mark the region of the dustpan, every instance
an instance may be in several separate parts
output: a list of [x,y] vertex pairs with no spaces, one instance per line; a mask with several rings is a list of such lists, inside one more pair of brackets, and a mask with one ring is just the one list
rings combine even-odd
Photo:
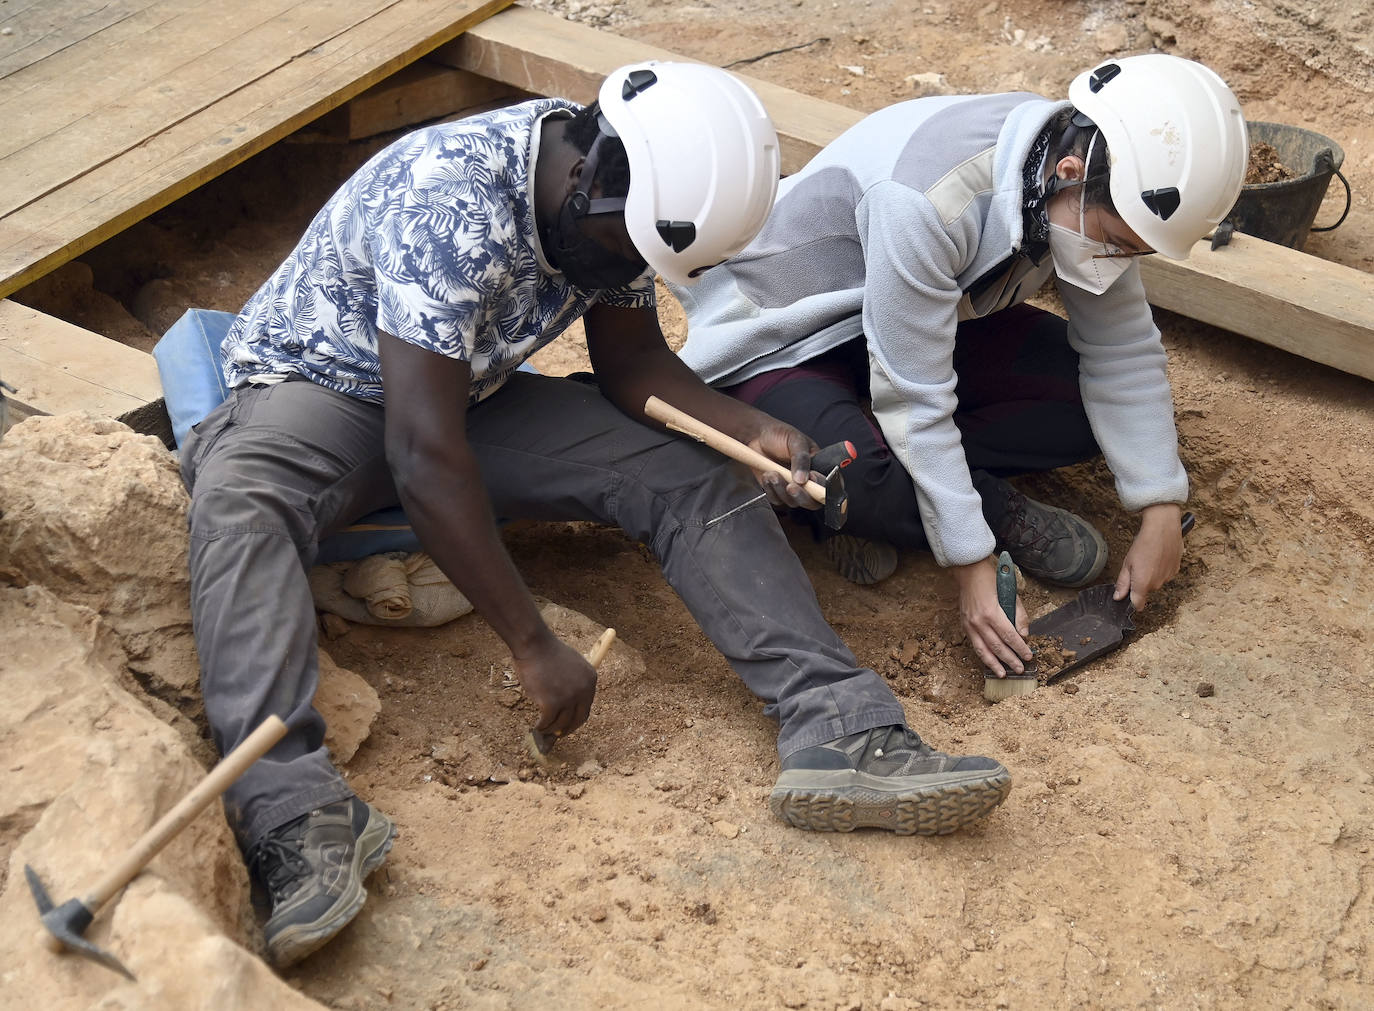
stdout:
[[[1136,630],[1132,620],[1134,609],[1128,594],[1123,600],[1114,600],[1115,583],[1104,583],[1084,589],[1070,602],[1030,622],[1029,631],[1032,636],[1054,637],[1061,640],[1065,651],[1074,653],[1072,659],[1046,677],[1046,682],[1051,682],[1121,646],[1129,633]],[[1195,516],[1189,511],[1182,516],[1182,531],[1185,537],[1195,524]]]

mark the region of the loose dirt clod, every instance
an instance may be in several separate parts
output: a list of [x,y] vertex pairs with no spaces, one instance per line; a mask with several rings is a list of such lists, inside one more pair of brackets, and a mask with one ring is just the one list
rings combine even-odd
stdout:
[[1264,141],[1252,141],[1248,165],[1244,183],[1250,185],[1279,182],[1298,177],[1297,173],[1287,167],[1281,160],[1277,149]]
[[1056,635],[1031,635],[1027,640],[1033,652],[1038,680],[1042,685],[1077,657],[1076,651],[1064,647],[1062,636]]

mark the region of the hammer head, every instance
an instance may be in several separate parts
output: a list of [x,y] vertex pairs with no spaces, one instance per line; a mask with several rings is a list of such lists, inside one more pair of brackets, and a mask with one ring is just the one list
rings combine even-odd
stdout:
[[837,530],[843,526],[847,517],[847,499],[842,470],[857,458],[857,453],[852,443],[847,440],[824,447],[812,459],[812,468],[823,475],[822,483],[825,490],[825,499],[823,505],[823,518],[827,527]]
[[55,950],[73,951],[120,973],[131,980],[135,980],[133,974],[112,954],[103,950],[82,936],[95,914],[79,899],[72,899],[59,906],[54,905],[37,873],[29,865],[25,865],[25,875],[39,911],[41,921],[51,936],[49,946]]

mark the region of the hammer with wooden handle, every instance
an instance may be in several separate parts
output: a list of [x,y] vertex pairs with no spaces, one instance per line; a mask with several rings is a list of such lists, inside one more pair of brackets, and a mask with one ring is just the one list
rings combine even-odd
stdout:
[[[647,416],[661,422],[669,429],[686,435],[755,470],[772,471],[792,481],[792,474],[789,468],[769,458],[743,443],[670,405],[652,395],[646,402],[644,410]],[[825,524],[832,529],[840,529],[846,520],[848,503],[841,470],[853,457],[852,445],[844,443],[845,451],[826,476],[823,484],[813,479],[806,481],[805,490],[814,500],[823,506]],[[836,455],[827,450],[822,450],[826,456]]]

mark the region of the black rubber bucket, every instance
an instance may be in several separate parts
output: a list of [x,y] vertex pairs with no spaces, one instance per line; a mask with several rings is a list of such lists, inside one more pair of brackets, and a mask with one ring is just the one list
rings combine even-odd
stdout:
[[[1330,138],[1306,129],[1274,123],[1246,121],[1251,143],[1264,142],[1275,148],[1282,164],[1298,176],[1278,182],[1244,185],[1236,203],[1226,219],[1236,230],[1296,249],[1302,250],[1310,231],[1330,231],[1343,222],[1350,209],[1350,186],[1339,171],[1344,159],[1343,149]],[[1346,208],[1335,224],[1315,229],[1312,225],[1333,175],[1339,177],[1346,190]]]

